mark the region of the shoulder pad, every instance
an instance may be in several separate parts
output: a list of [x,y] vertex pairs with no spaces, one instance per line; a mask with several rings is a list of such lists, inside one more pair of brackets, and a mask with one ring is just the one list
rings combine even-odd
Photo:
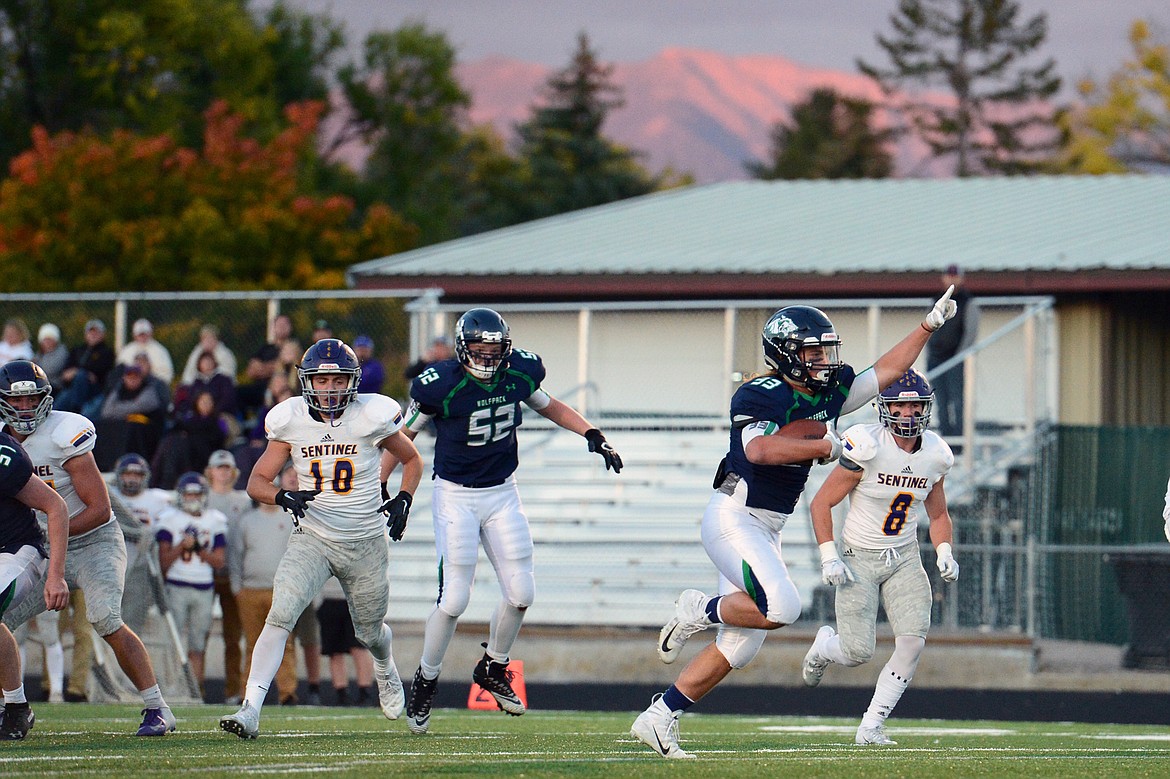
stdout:
[[508,361],[508,369],[521,372],[533,380],[538,389],[546,376],[546,369],[540,356],[535,353],[521,349],[514,349]]
[[877,442],[873,432],[873,425],[860,424],[850,427],[842,436],[842,456],[856,463],[864,463],[870,460],[877,454]]
[[432,364],[412,380],[410,388],[410,397],[418,401],[425,406],[432,406],[440,404],[449,391],[463,378],[464,372],[460,363],[454,359]]
[[296,404],[304,402],[302,397],[294,396],[279,403],[268,411],[264,419],[265,432],[269,440],[281,440],[280,436],[285,432],[292,419]]
[[92,450],[96,442],[96,431],[93,423],[87,418],[79,414],[68,412],[52,412],[60,415],[57,419],[57,423],[51,432],[51,439],[54,445],[60,448],[66,459]]
[[401,406],[396,400],[381,394],[369,394],[361,396],[363,400],[362,409],[364,418],[370,421],[375,430],[386,429],[392,432],[401,427],[404,421]]
[[955,460],[954,455],[950,447],[943,438],[932,430],[928,430],[923,433],[923,446],[928,448],[935,453],[940,461],[943,476],[953,467]]

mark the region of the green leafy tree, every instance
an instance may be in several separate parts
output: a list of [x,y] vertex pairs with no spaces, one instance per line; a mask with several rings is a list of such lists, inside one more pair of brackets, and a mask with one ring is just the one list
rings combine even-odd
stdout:
[[415,231],[387,206],[375,206],[358,216],[349,198],[306,190],[300,173],[301,159],[312,155],[322,105],[315,103],[289,105],[284,128],[271,140],[263,143],[245,135],[246,120],[219,101],[206,113],[204,141],[198,149],[179,145],[168,136],[143,136],[119,130],[107,139],[92,131],[51,133],[35,128],[33,148],[13,159],[10,177],[0,183],[0,267],[7,269],[0,282],[4,291],[144,290],[252,288],[266,289],[343,287],[345,269],[354,262],[411,248],[416,239]]
[[1072,172],[1096,174],[1134,170],[1165,170],[1170,164],[1170,45],[1153,37],[1148,22],[1138,20],[1131,26],[1130,39],[1134,55],[1102,84],[1087,79],[1077,87],[1085,103],[1065,114],[1064,125],[1067,134],[1063,156],[1064,169]]
[[290,7],[283,2],[277,2],[264,15],[262,32],[265,47],[273,63],[272,91],[277,105],[281,106],[307,100],[326,101],[329,93],[329,79],[335,68],[335,61],[346,45],[346,38],[341,24],[326,15],[309,14]]
[[746,168],[753,177],[760,179],[837,179],[882,178],[889,176],[893,168],[892,158],[887,147],[892,132],[873,128],[873,105],[866,101],[842,96],[829,87],[813,90],[805,102],[793,106],[791,122],[776,122],[771,133],[771,153],[767,161],[747,163]]
[[[1042,13],[1022,21],[1017,0],[899,0],[897,11],[889,16],[893,34],[876,36],[879,45],[889,57],[890,67],[884,68],[858,61],[859,70],[879,82],[890,107],[905,112],[914,131],[929,147],[934,158],[955,158],[957,176],[970,176],[989,172],[1024,173],[1040,169],[1056,146],[1055,110],[1044,102],[1056,95],[1061,83],[1051,57],[1032,67],[1023,61],[1038,51],[1047,36],[1047,17]],[[927,91],[916,96],[906,90],[911,87],[943,92],[932,97]]]
[[432,32],[420,23],[411,23],[391,32],[374,32],[366,38],[362,66],[350,64],[340,69],[338,77],[352,114],[333,142],[334,148],[358,139],[371,148],[364,175],[373,193],[420,227],[424,242],[429,243],[454,236],[459,217],[458,190],[465,175],[462,167],[463,127],[471,98],[454,76],[455,51],[442,32]]
[[516,128],[521,142],[519,152],[529,170],[533,196],[527,206],[526,218],[542,217],[615,201],[655,191],[667,182],[651,175],[639,163],[636,154],[612,142],[601,133],[608,113],[624,104],[620,88],[612,82],[613,66],[600,63],[585,33],[580,33],[570,66],[551,76],[545,86],[545,104],[533,109],[531,118]]

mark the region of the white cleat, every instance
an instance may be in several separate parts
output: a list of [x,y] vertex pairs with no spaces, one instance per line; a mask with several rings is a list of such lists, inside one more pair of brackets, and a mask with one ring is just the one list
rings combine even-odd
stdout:
[[379,700],[382,712],[387,719],[394,720],[398,719],[404,711],[406,698],[402,682],[395,665],[391,659],[384,665],[375,659],[374,664],[374,673],[379,695]]
[[221,729],[227,732],[233,733],[242,739],[256,739],[259,734],[259,712],[245,699],[239,710],[234,714],[221,717],[219,723]]
[[889,738],[885,732],[884,726],[880,725],[873,727],[867,727],[863,725],[858,728],[855,738],[855,745],[875,745],[890,746],[898,744]]
[[676,601],[676,614],[664,626],[660,632],[658,646],[658,653],[662,662],[669,664],[674,662],[689,638],[696,633],[706,629],[712,624],[708,618],[704,608],[708,598],[705,593],[694,589],[687,589],[682,592]]
[[828,665],[832,662],[824,653],[825,643],[835,635],[835,630],[829,626],[822,626],[818,631],[812,645],[804,657],[802,668],[802,678],[805,685],[811,687],[817,686],[821,681]]
[[663,757],[670,759],[693,759],[695,755],[683,751],[679,744],[678,734],[681,711],[669,712],[656,701],[651,706],[637,717],[630,730],[631,736],[649,747]]

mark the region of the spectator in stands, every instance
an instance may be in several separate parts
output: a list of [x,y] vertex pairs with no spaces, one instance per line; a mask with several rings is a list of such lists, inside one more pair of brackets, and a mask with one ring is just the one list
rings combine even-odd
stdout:
[[[244,692],[241,643],[243,635],[237,602],[231,586],[227,564],[215,569],[214,590],[219,599],[222,616],[222,630],[224,645],[225,702],[236,706],[240,703]],[[220,449],[212,453],[204,472],[210,487],[208,506],[224,514],[227,521],[227,533],[229,540],[242,515],[252,509],[254,504],[244,491],[235,489],[235,484],[239,475],[235,458],[230,451]]]
[[189,663],[203,694],[205,648],[211,627],[214,599],[213,570],[226,564],[227,522],[222,513],[207,506],[209,488],[206,479],[199,473],[189,472],[182,475],[177,482],[178,506],[162,515],[156,533],[160,566],[165,578],[168,604],[183,630]]
[[364,334],[358,336],[354,341],[353,347],[362,370],[361,377],[358,387],[358,393],[381,393],[385,378],[385,371],[383,365],[374,355],[374,343],[369,336]]
[[407,379],[412,379],[418,376],[432,364],[456,358],[450,341],[446,336],[440,336],[435,338],[421,358],[406,368],[403,375]]
[[294,394],[298,394],[300,390],[298,369],[305,350],[297,339],[290,339],[281,346],[277,362],[276,373],[282,373],[285,377]]
[[273,319],[271,328],[272,334],[269,344],[275,346],[278,350],[285,342],[293,339],[293,327],[291,318],[284,314],[280,314]]
[[373,685],[373,658],[367,649],[357,640],[344,592],[336,577],[331,577],[322,588],[323,599],[317,611],[317,616],[320,627],[321,652],[329,657],[331,680],[337,706],[349,705],[349,678],[345,662],[347,655],[352,659],[357,683],[357,706],[369,705],[378,700],[377,690]]
[[[294,526],[294,517],[275,505],[260,504],[243,514],[232,529],[228,541],[228,564],[231,587],[235,595],[247,644],[248,665],[245,676],[249,674],[255,645],[263,629],[266,617],[272,604],[273,586],[277,567],[284,554]],[[297,673],[294,642],[288,641],[285,645],[282,661],[275,677],[278,701],[296,701]],[[295,491],[298,483],[295,470],[290,459],[277,479],[280,488]]]
[[214,325],[206,324],[201,329],[198,343],[194,347],[187,360],[179,382],[183,384],[190,384],[196,377],[199,357],[205,352],[211,352],[216,359],[216,370],[229,378],[234,385],[236,380],[237,368],[237,362],[235,356],[229,348],[220,341],[218,330]]
[[150,321],[141,317],[132,325],[132,340],[123,346],[117,356],[118,364],[131,365],[138,354],[144,354],[148,357],[152,375],[169,386],[174,378],[174,368],[172,358],[166,347],[153,338],[153,327]]
[[120,380],[106,395],[100,411],[98,422],[101,426],[101,434],[121,443],[122,453],[131,452],[139,454],[148,460],[153,456],[164,427],[169,404],[169,392],[165,384],[155,377],[149,375],[149,364],[145,355],[141,355],[131,365],[119,366]]
[[264,345],[251,356],[246,367],[244,380],[236,387],[236,397],[239,412],[245,421],[253,421],[265,406],[265,396],[269,382],[277,369],[277,360],[279,356],[279,346],[269,343]]
[[10,318],[4,323],[2,335],[0,339],[0,365],[17,359],[30,360],[34,357],[29,330],[22,318]]
[[309,343],[315,343],[320,340],[329,338],[333,338],[333,331],[328,322],[323,319],[319,319],[315,322]]
[[68,350],[61,341],[61,335],[59,327],[52,323],[44,323],[38,331],[38,350],[32,358],[45,372],[53,389],[53,394],[58,395],[64,388],[62,374],[67,363],[69,354]]
[[219,371],[219,364],[213,351],[205,351],[198,356],[196,373],[193,379],[182,384],[176,394],[176,412],[182,414],[191,410],[195,398],[204,391],[213,397],[217,410],[229,414],[235,414],[237,410],[236,389],[233,381]]
[[188,465],[191,469],[201,471],[206,467],[212,452],[224,448],[229,436],[229,429],[226,421],[216,406],[214,398],[208,391],[204,390],[195,395],[189,411],[181,415],[175,422],[175,429],[182,430],[187,436]]
[[111,347],[105,342],[106,330],[104,323],[99,319],[91,319],[85,323],[84,343],[70,350],[66,365],[61,375],[66,387],[55,399],[54,409],[82,413],[95,419],[98,415],[108,376],[115,363],[115,356]]

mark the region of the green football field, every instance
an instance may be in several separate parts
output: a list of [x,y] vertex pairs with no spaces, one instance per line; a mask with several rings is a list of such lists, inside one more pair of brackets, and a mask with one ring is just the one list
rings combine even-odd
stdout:
[[1151,726],[937,720],[891,720],[887,731],[900,744],[886,748],[852,746],[856,721],[830,718],[766,717],[694,714],[682,718],[683,747],[697,755],[696,761],[664,760],[631,739],[627,730],[636,713],[532,712],[515,719],[496,712],[439,709],[432,715],[430,735],[410,735],[404,721],[386,722],[375,709],[268,707],[263,713],[261,738],[247,742],[217,729],[218,717],[228,711],[222,706],[177,707],[181,730],[159,739],[133,737],[139,713],[127,705],[33,704],[38,721],[26,742],[0,742],[0,775],[10,777],[183,775],[205,777],[296,775],[364,776],[637,777],[720,777],[756,775],[863,778],[916,776],[1041,777],[1170,777],[1170,728]]

